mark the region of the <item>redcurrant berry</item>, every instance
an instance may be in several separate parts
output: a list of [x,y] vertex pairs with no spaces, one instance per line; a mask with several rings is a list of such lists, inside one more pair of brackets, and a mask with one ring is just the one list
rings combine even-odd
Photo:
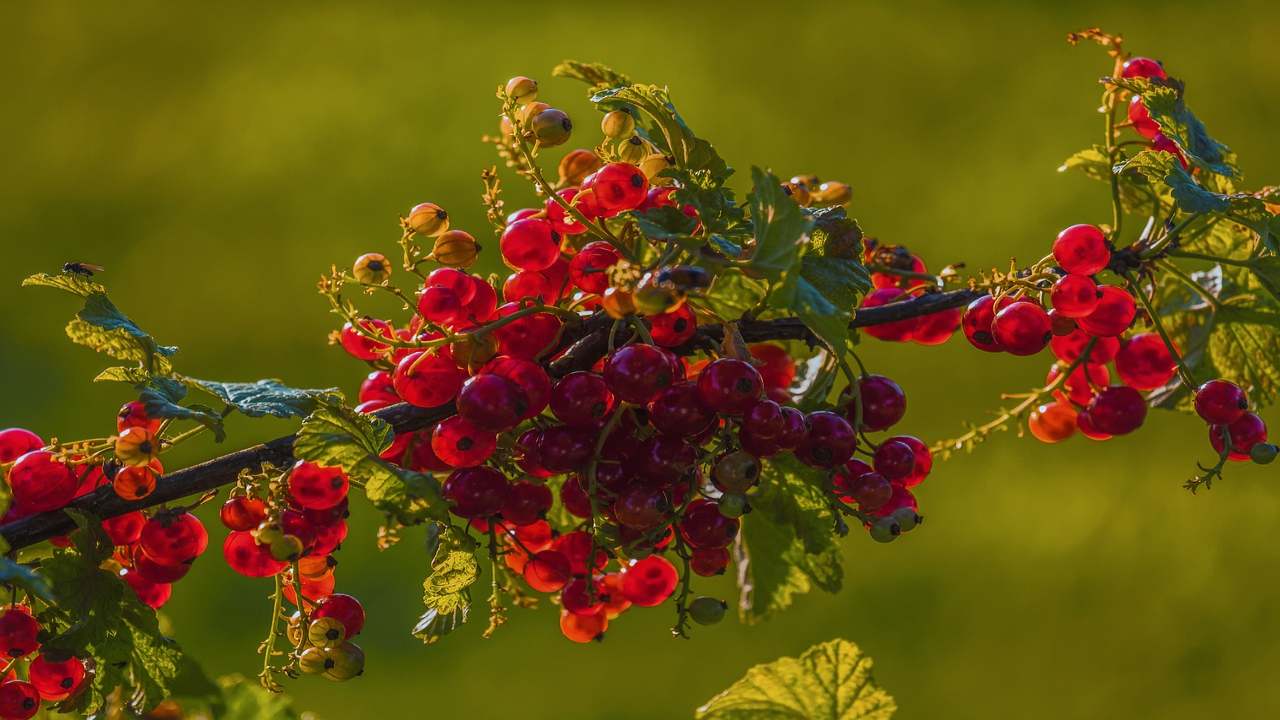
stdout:
[[1110,253],[1105,236],[1099,228],[1093,225],[1077,224],[1069,227],[1060,232],[1053,244],[1053,254],[1058,263],[1067,273],[1088,276],[1094,275],[1106,267],[1110,260]]
[[1136,389],[1124,386],[1111,386],[1098,393],[1089,404],[1087,410],[1090,423],[1099,431],[1113,436],[1127,434],[1139,428],[1145,420],[1147,409],[1146,401]]
[[349,487],[349,481],[346,474],[340,467],[323,467],[307,461],[298,461],[294,466],[288,478],[288,488],[290,497],[295,503],[303,508],[321,510],[333,507],[346,498]]
[[[906,411],[906,397],[904,391],[894,380],[881,375],[869,374],[861,377],[859,381],[859,399],[861,410],[860,420],[862,429],[869,431],[881,431],[893,426],[902,419]],[[846,409],[847,416],[852,422],[856,419],[855,415],[856,409],[852,404]]]
[[993,338],[1009,353],[1020,356],[1034,355],[1046,347],[1053,336],[1051,322],[1046,312],[1035,302],[1015,302],[997,312],[991,326]]
[[188,564],[204,552],[208,544],[208,535],[201,521],[189,512],[175,515],[162,513],[146,521],[142,529],[138,548],[149,558],[159,563],[169,565]]
[[10,428],[0,431],[0,464],[5,464],[13,462],[19,457],[29,452],[42,449],[45,445],[44,440],[34,433],[23,428]]
[[806,416],[807,434],[795,450],[796,457],[806,464],[819,467],[832,467],[845,463],[852,455],[856,446],[856,435],[850,423],[836,413],[825,411],[815,411]]
[[1078,329],[1065,336],[1056,336],[1050,342],[1050,348],[1057,359],[1064,363],[1073,363],[1078,359],[1090,342],[1094,341],[1087,359],[1089,363],[1104,364],[1111,361],[1119,351],[1120,341],[1117,337],[1101,337],[1095,338],[1087,332]]
[[225,502],[220,510],[220,518],[224,526],[233,531],[247,531],[256,528],[266,519],[267,509],[264,502],[256,498],[237,496],[229,499]]
[[600,208],[607,212],[632,210],[638,207],[645,201],[649,186],[648,180],[640,168],[629,163],[616,162],[605,165],[586,181],[583,182],[583,187],[592,191]]
[[389,349],[389,345],[376,341],[375,336],[394,340],[395,334],[391,324],[384,320],[366,317],[356,321],[365,332],[360,332],[350,322],[344,325],[339,335],[341,345],[349,354],[358,359],[368,361],[375,360]]
[[690,565],[693,572],[699,576],[708,577],[724,574],[730,559],[730,554],[727,548],[694,548],[690,555]]
[[1102,337],[1112,337],[1121,335],[1132,323],[1136,315],[1136,306],[1134,298],[1124,289],[1114,286],[1101,286],[1097,305],[1093,312],[1078,320],[1080,328],[1089,334]]
[[35,687],[42,699],[51,702],[56,702],[66,698],[77,690],[85,679],[86,671],[82,661],[74,656],[60,661],[51,661],[42,654],[32,661],[28,669],[30,683]]
[[715,413],[703,403],[694,382],[680,382],[659,392],[649,404],[649,422],[661,433],[679,436],[688,436],[697,434],[709,427],[715,420]]
[[1210,424],[1217,425],[1225,425],[1235,422],[1248,410],[1248,399],[1246,393],[1237,385],[1225,380],[1217,379],[1206,382],[1197,389],[1195,397],[1195,408],[1200,417]]
[[312,619],[327,618],[333,618],[341,622],[346,631],[346,636],[350,638],[359,635],[365,623],[365,612],[360,602],[353,596],[340,593],[335,593],[319,600],[312,614]]
[[651,335],[655,343],[664,347],[677,347],[689,341],[697,333],[697,323],[696,316],[689,305],[685,303],[670,311],[649,318]]
[[570,563],[564,554],[556,550],[543,550],[532,555],[525,564],[523,571],[523,576],[527,584],[536,591],[546,593],[556,592],[562,589],[572,577]]
[[995,314],[995,299],[990,295],[984,295],[969,303],[962,317],[961,327],[967,339],[975,348],[988,352],[1001,352],[1003,349],[992,334],[991,327]]
[[[552,313],[538,312],[515,319],[493,331],[502,354],[529,360],[533,360],[554,344],[560,332],[561,322]],[[508,303],[498,308],[498,315],[503,318],[516,312],[521,309],[515,303]]]
[[453,361],[439,351],[418,351],[405,356],[397,365],[393,374],[393,385],[397,394],[406,401],[418,407],[438,407],[454,399],[466,377]]
[[[603,371],[604,379],[616,397],[624,401],[639,404],[646,404],[661,391],[672,385],[675,380],[672,364],[666,352],[652,345],[634,344],[616,350],[607,358]],[[700,396],[703,389],[699,386]]]
[[1070,404],[1059,401],[1041,405],[1028,416],[1028,427],[1033,436],[1042,442],[1050,444],[1060,442],[1072,436],[1077,428],[1077,412]]
[[483,373],[470,378],[463,384],[456,400],[457,414],[479,429],[491,432],[503,432],[516,426],[526,416],[529,402],[523,390],[514,382],[497,374]]
[[131,545],[137,543],[140,538],[143,527],[148,519],[139,511],[134,511],[101,521],[103,528],[114,545],[119,546]]
[[153,609],[159,609],[170,599],[172,592],[172,585],[165,583],[158,584],[148,581],[138,572],[128,569],[123,569],[120,574],[121,579],[127,584],[142,603]]
[[669,561],[658,555],[651,555],[635,562],[625,570],[623,577],[623,595],[633,604],[642,607],[653,607],[659,605],[669,597],[675,589],[679,579],[676,569]]
[[40,646],[37,638],[40,628],[36,620],[25,607],[17,606],[9,606],[0,615],[0,647],[6,656],[12,658],[24,657],[34,651]]
[[1159,61],[1146,57],[1136,56],[1124,61],[1121,70],[1121,77],[1128,78],[1144,78],[1167,79],[1168,75]]
[[613,407],[614,399],[603,377],[595,373],[581,371],[568,374],[557,382],[553,387],[550,402],[551,410],[560,421],[567,425],[578,427],[592,427],[607,416]]
[[506,226],[500,238],[500,251],[507,264],[516,269],[537,271],[544,270],[552,266],[559,256],[560,239],[549,221],[537,218],[526,218]]
[[79,479],[71,466],[58,460],[54,453],[37,449],[20,456],[9,470],[8,479],[15,504],[31,512],[45,512],[63,507],[74,498],[79,484]]
[[1176,361],[1166,345],[1157,333],[1138,333],[1124,341],[1115,359],[1115,367],[1122,382],[1138,390],[1152,390],[1163,386],[1171,380],[1176,372]]
[[[868,335],[884,341],[903,342],[911,340],[917,328],[919,322],[918,318],[909,318],[862,328]],[[860,307],[865,308],[872,308],[906,300],[910,298],[904,290],[894,287],[876,289],[866,295],[862,301]]]
[[553,497],[550,489],[545,485],[528,482],[519,482],[510,486],[500,512],[505,521],[516,526],[530,525],[541,520],[552,507]]
[[1127,111],[1128,117],[1135,131],[1140,135],[1151,140],[1161,132],[1160,125],[1152,119],[1148,109],[1140,96],[1136,95],[1130,101]]
[[560,628],[564,636],[571,641],[579,643],[585,643],[602,640],[608,625],[608,618],[605,611],[601,611],[593,615],[582,615],[562,610],[560,620]]
[[1088,276],[1068,274],[1059,279],[1054,285],[1051,291],[1051,301],[1054,309],[1066,318],[1078,318],[1088,316],[1096,307],[1100,295],[1096,283]]
[[0,718],[7,720],[27,720],[35,716],[40,708],[40,694],[33,684],[18,679],[11,679],[0,683]]
[[268,546],[259,544],[251,531],[234,531],[228,534],[223,546],[224,558],[232,570],[247,577],[271,577],[288,567],[288,563],[274,559]]
[[1246,412],[1228,425],[1214,425],[1209,428],[1209,435],[1211,444],[1216,452],[1222,453],[1224,447],[1223,428],[1230,433],[1231,449],[1228,459],[1238,462],[1250,460],[1250,452],[1257,444],[1266,442],[1268,436],[1265,423],[1259,416],[1251,412]]

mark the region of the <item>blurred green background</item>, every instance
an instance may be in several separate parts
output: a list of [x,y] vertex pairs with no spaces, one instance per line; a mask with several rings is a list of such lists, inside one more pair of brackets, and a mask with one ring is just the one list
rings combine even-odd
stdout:
[[[1065,45],[1065,32],[1094,23],[1127,35],[1132,50],[1163,58],[1213,132],[1237,150],[1252,182],[1280,181],[1280,77],[1274,70],[1280,8],[1269,2],[1140,4],[922,3],[711,4],[443,4],[375,8],[310,4],[4,3],[0,186],[0,302],[6,334],[0,361],[0,426],[20,424],[62,438],[103,434],[127,389],[87,382],[105,360],[68,344],[61,331],[74,301],[44,289],[19,290],[19,278],[76,259],[100,264],[117,303],[163,342],[181,345],[181,371],[231,381],[276,375],[295,385],[357,387],[363,369],[324,341],[333,320],[313,288],[319,273],[369,250],[393,251],[399,213],[428,198],[448,208],[458,226],[485,233],[477,173],[495,158],[477,139],[497,123],[492,88],[515,73],[542,78],[545,98],[579,118],[578,146],[599,138],[580,84],[550,79],[550,66],[566,57],[604,61],[639,78],[668,84],[684,116],[740,170],[753,164],[847,180],[857,189],[853,212],[874,235],[909,245],[936,266],[964,259],[974,268],[1041,256],[1061,226],[1109,218],[1104,187],[1054,172],[1061,159],[1100,136],[1095,79],[1110,69],[1101,49]],[[756,628],[728,622],[686,642],[669,640],[670,608],[629,613],[600,645],[575,646],[560,638],[553,610],[515,614],[494,640],[482,641],[483,615],[441,644],[426,648],[407,634],[418,613],[425,562],[418,533],[382,555],[373,549],[374,518],[357,511],[339,574],[339,588],[362,597],[368,611],[366,677],[340,686],[310,679],[290,685],[301,706],[331,718],[416,715],[540,718],[682,718],[753,665],[840,635],[862,644],[906,718],[1256,716],[1280,706],[1276,527],[1280,504],[1275,468],[1236,467],[1214,491],[1192,497],[1178,485],[1209,452],[1199,420],[1156,413],[1136,438],[1048,447],[1008,434],[937,468],[922,492],[926,528],[889,547],[850,537],[845,591],[800,598],[794,611]],[[1046,361],[980,354],[957,340],[939,349],[868,344],[863,359],[903,382],[912,402],[903,430],[929,438],[945,437],[997,406],[999,392],[1029,388],[1042,381]],[[214,672],[257,673],[255,647],[267,623],[266,585],[231,574],[214,550],[178,587],[167,610],[179,639]],[[288,432],[289,423],[234,420],[226,449]],[[208,443],[184,451],[191,462],[220,450]],[[706,583],[703,591],[729,594],[727,584]],[[512,204],[532,195],[512,184]]]

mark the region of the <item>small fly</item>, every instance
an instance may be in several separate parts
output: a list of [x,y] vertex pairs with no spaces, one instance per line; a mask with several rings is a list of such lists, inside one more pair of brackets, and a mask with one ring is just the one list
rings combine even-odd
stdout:
[[89,263],[79,262],[66,262],[62,268],[63,272],[73,274],[82,275],[86,277],[92,277],[95,273],[104,272],[104,267]]

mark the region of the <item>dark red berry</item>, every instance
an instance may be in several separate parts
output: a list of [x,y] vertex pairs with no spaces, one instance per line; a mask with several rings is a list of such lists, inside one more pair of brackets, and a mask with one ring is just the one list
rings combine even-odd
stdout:
[[395,403],[400,401],[399,395],[395,392],[391,374],[384,370],[375,370],[369,374],[359,388],[358,399],[361,403],[375,400],[390,403]]
[[1046,312],[1035,302],[1015,302],[997,312],[991,326],[993,338],[1006,351],[1014,355],[1025,356],[1036,354],[1046,347],[1053,337],[1051,322]]
[[[55,702],[65,699],[79,688],[86,676],[84,664],[80,659],[73,657],[57,661],[51,660],[42,654],[32,661],[28,669],[28,674],[31,685],[35,687],[42,699],[51,702]],[[0,710],[0,717],[10,717]]]
[[1110,260],[1110,251],[1107,245],[1105,236],[1100,229],[1095,226],[1086,224],[1077,224],[1069,227],[1060,232],[1053,244],[1053,255],[1057,262],[1067,273],[1088,276],[1094,275],[1104,269]]
[[699,433],[715,422],[715,413],[703,403],[694,382],[680,382],[661,391],[649,404],[649,421],[659,432],[680,436],[687,436]]
[[11,679],[0,683],[0,718],[7,720],[27,720],[36,715],[40,708],[40,694],[33,684],[21,680]]
[[552,426],[543,430],[538,444],[538,448],[543,466],[554,473],[570,472],[585,466],[589,461],[594,448],[596,434],[585,430],[566,426]]
[[189,563],[204,552],[208,544],[208,535],[201,521],[190,513],[171,515],[162,513],[146,521],[142,529],[138,548],[149,558],[161,564],[173,565]]
[[856,435],[850,423],[836,413],[825,411],[817,411],[808,414],[806,418],[807,432],[804,439],[795,450],[796,457],[806,464],[819,467],[831,467],[845,463],[851,457],[856,446]]
[[[1095,337],[1082,330],[1075,330],[1067,335],[1054,337],[1050,342],[1050,348],[1059,361],[1070,364],[1074,362]],[[1089,353],[1088,362],[1098,364],[1104,364],[1111,361],[1119,351],[1120,341],[1117,337],[1097,337]]]
[[1195,397],[1195,408],[1200,417],[1211,425],[1227,425],[1236,421],[1248,410],[1248,400],[1246,392],[1235,384],[1225,380],[1215,379],[1205,383],[1197,389]]
[[[862,328],[867,334],[878,339],[887,341],[902,342],[911,340],[919,322],[918,318],[909,318]],[[876,289],[866,295],[859,307],[866,308],[871,308],[907,300],[909,297],[904,290],[894,287]]]
[[137,543],[140,537],[142,529],[148,519],[139,511],[132,511],[115,517],[103,520],[102,525],[113,545],[120,546],[131,545]]
[[578,427],[592,427],[609,414],[613,407],[614,399],[603,377],[593,372],[578,371],[569,374],[557,381],[552,390],[550,405],[552,411],[560,421],[567,425]]
[[511,488],[505,476],[499,471],[486,467],[472,467],[455,470],[448,478],[442,487],[442,496],[451,503],[450,511],[459,517],[470,518],[488,517],[496,514],[503,508]]
[[443,324],[452,322],[461,311],[462,305],[457,295],[451,288],[440,286],[427,286],[420,293],[418,297],[417,308],[419,314],[426,320],[430,322]]
[[1239,418],[1227,425],[1214,425],[1209,428],[1209,435],[1211,444],[1216,452],[1221,453],[1224,447],[1224,428],[1229,432],[1231,442],[1230,461],[1242,462],[1250,459],[1250,452],[1255,445],[1266,442],[1268,435],[1265,423],[1259,416],[1251,412],[1245,412]]
[[962,310],[955,308],[931,313],[920,318],[912,336],[912,342],[920,345],[931,346],[941,345],[951,338],[955,331],[960,327],[962,316]]
[[493,432],[503,432],[516,426],[526,415],[529,405],[528,398],[520,387],[509,379],[493,373],[482,373],[469,378],[462,386],[457,396],[456,405],[458,415],[482,430]]
[[1092,313],[1078,320],[1079,327],[1089,334],[1102,337],[1120,336],[1131,325],[1136,315],[1136,306],[1134,298],[1124,289],[1114,286],[1101,286],[1098,304]]
[[625,569],[623,577],[623,593],[627,600],[640,607],[654,607],[666,600],[676,588],[679,578],[676,568],[664,558],[658,555],[651,555],[635,562]]
[[[882,375],[868,374],[859,379],[859,400],[861,408],[860,420],[862,429],[869,431],[881,431],[893,426],[902,419],[906,411],[906,397],[904,391],[895,381]],[[855,407],[851,404],[845,411],[851,422],[855,420]]]
[[0,648],[8,658],[17,658],[25,656],[36,650],[40,646],[37,637],[40,627],[36,620],[25,607],[11,606],[0,613]]
[[783,434],[787,429],[787,421],[779,404],[768,399],[755,402],[744,412],[742,419],[742,427],[744,432],[748,432],[755,438],[767,440],[774,440]]
[[731,415],[740,415],[757,402],[763,393],[763,381],[758,371],[748,362],[732,358],[723,358],[710,362],[699,374],[697,384],[699,394],[704,404],[719,413]]
[[321,510],[333,507],[341,502],[347,497],[349,482],[346,473],[339,467],[325,467],[306,461],[298,461],[294,466],[288,478],[288,488],[291,499],[299,506],[303,508]]
[[365,612],[360,602],[353,596],[340,593],[335,593],[319,600],[315,609],[312,613],[312,619],[331,617],[342,623],[348,638],[359,635],[365,623]]
[[1111,386],[1098,393],[1089,404],[1087,410],[1091,424],[1099,431],[1113,436],[1127,434],[1139,428],[1145,420],[1147,409],[1146,401],[1137,390],[1126,386]]
[[673,384],[674,380],[673,366],[665,351],[651,345],[633,344],[617,350],[608,357],[602,374],[611,391],[621,400],[637,404],[646,404],[660,392]]
[[11,428],[0,431],[0,464],[10,463],[26,453],[41,449],[45,446],[44,440],[34,433],[28,430],[20,428]]
[[[498,341],[499,351],[503,354],[531,361],[553,346],[559,334],[561,325],[560,320],[550,313],[537,312],[516,319],[494,330],[494,336]],[[505,317],[514,313],[521,309],[516,303],[507,303],[497,309],[498,317]]]
[[621,259],[620,252],[609,243],[602,241],[594,241],[584,246],[570,262],[570,276],[573,284],[585,292],[595,294],[602,294],[609,286],[607,271]]
[[892,482],[900,482],[912,475],[914,470],[915,456],[913,448],[906,443],[899,440],[890,439],[884,442],[876,449],[873,459],[873,464],[875,471]]
[[1176,361],[1159,334],[1148,332],[1137,334],[1124,341],[1115,359],[1115,367],[1122,382],[1138,390],[1152,390],[1163,386],[1171,380],[1176,372]]
[[510,486],[505,501],[502,506],[501,513],[504,520],[516,526],[530,525],[540,520],[552,506],[553,497],[550,489],[545,485],[528,482],[519,482]]
[[455,468],[464,468],[476,466],[484,462],[496,448],[496,437],[494,433],[483,430],[461,416],[453,416],[438,424],[432,434],[432,450],[442,461]]
[[1001,352],[1003,349],[992,334],[991,327],[995,314],[995,299],[990,295],[984,295],[969,303],[962,317],[961,327],[967,339],[975,348],[988,352]]
[[730,559],[729,551],[725,548],[694,548],[690,555],[690,565],[693,572],[699,576],[708,577],[724,574]]
[[526,359],[506,356],[498,356],[486,363],[480,370],[480,374],[488,373],[498,375],[512,381],[523,391],[528,405],[521,419],[528,419],[540,413],[548,406],[552,384],[550,378],[544,369],[536,363]]

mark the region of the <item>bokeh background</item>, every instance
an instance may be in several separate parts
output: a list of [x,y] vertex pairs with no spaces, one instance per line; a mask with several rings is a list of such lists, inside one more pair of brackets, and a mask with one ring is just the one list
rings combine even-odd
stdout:
[[[316,4],[7,3],[0,9],[3,161],[0,165],[0,422],[67,437],[103,434],[128,389],[88,383],[105,359],[67,344],[61,328],[74,309],[72,299],[47,290],[18,288],[19,278],[75,259],[103,264],[116,302],[163,342],[182,346],[179,368],[192,375],[237,381],[275,375],[294,385],[357,387],[363,369],[325,342],[334,320],[312,288],[320,272],[366,251],[394,249],[398,213],[427,198],[446,206],[458,226],[485,233],[477,173],[495,159],[478,137],[497,123],[493,87],[515,73],[542,78],[545,98],[579,118],[579,145],[598,138],[582,85],[549,78],[551,65],[566,57],[604,61],[641,79],[667,83],[687,120],[741,170],[753,164],[847,180],[856,188],[855,213],[868,230],[941,264],[963,260],[979,268],[1042,255],[1059,227],[1109,218],[1103,186],[1054,172],[1060,160],[1100,135],[1095,79],[1110,68],[1099,48],[1066,46],[1065,32],[1095,23],[1126,34],[1133,50],[1164,58],[1213,132],[1236,149],[1251,180],[1280,182],[1280,76],[1274,72],[1280,8],[1268,2],[1139,4],[921,3],[660,3],[637,4],[430,3],[380,8]],[[384,554],[373,549],[374,518],[357,510],[339,574],[341,589],[362,597],[368,611],[366,677],[340,686],[309,679],[290,686],[300,705],[333,719],[427,713],[445,717],[682,718],[753,665],[840,635],[862,644],[906,718],[1258,716],[1280,707],[1276,530],[1280,500],[1275,468],[1236,467],[1214,491],[1193,497],[1178,486],[1208,450],[1199,420],[1156,413],[1137,436],[1096,445],[1079,438],[1056,448],[1002,434],[971,456],[941,464],[922,490],[926,528],[889,547],[850,537],[845,591],[802,597],[793,611],[757,628],[727,622],[686,642],[669,640],[670,609],[630,613],[601,645],[575,646],[560,638],[553,609],[515,615],[494,640],[481,641],[482,612],[460,633],[431,648],[410,637],[426,562],[418,534]],[[868,344],[863,358],[907,387],[911,405],[903,430],[929,438],[946,436],[999,405],[998,394],[1039,384],[1047,361],[984,355],[955,340],[941,349]],[[255,649],[269,614],[265,584],[231,574],[213,551],[197,564],[166,609],[178,638],[214,672],[257,672]],[[288,432],[289,423],[235,419],[226,449]],[[209,443],[184,450],[186,462],[220,451]],[[704,583],[701,590],[730,596],[728,584]],[[513,183],[512,203],[532,195]]]

